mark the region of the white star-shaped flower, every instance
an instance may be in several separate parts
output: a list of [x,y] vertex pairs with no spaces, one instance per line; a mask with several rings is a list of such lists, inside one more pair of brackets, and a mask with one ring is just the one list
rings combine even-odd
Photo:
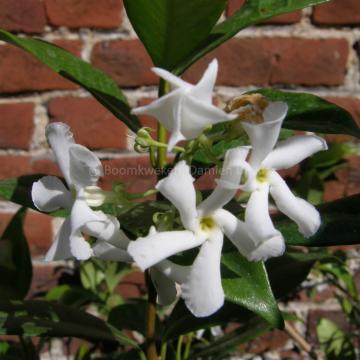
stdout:
[[235,119],[236,115],[226,113],[212,104],[212,95],[218,71],[218,63],[215,58],[210,64],[199,82],[194,86],[160,67],[151,69],[159,76],[170,83],[173,90],[169,93],[146,106],[136,108],[131,111],[135,114],[145,114],[156,117],[159,121],[171,134],[168,146],[169,151],[174,147],[176,143],[182,140],[188,140],[196,138],[199,135],[209,126],[218,123]]
[[[248,234],[244,223],[222,207],[232,199],[235,194],[236,190],[223,188],[219,186],[196,208],[196,194],[189,166],[182,160],[174,167],[169,176],[159,182],[156,187],[178,210],[185,230],[158,232],[152,229],[148,236],[129,242],[128,251],[138,266],[143,270],[156,266],[155,270],[162,273],[181,285],[183,299],[191,312],[198,317],[209,316],[220,308],[224,301],[224,294],[221,283],[220,264],[221,252],[224,234],[239,248],[253,244],[248,240]],[[222,180],[228,182],[239,182],[242,174],[242,164],[248,153],[248,148],[237,148],[227,152],[221,176]],[[165,259],[175,254],[201,245],[199,253],[191,266],[181,266],[175,264]],[[170,289],[169,297],[174,296],[174,291]]]
[[248,259],[256,261],[265,260],[270,257],[281,255],[285,249],[284,239],[278,230],[276,230],[271,220],[269,213],[268,197],[270,193],[278,209],[294,221],[298,226],[300,231],[304,236],[309,237],[316,233],[321,223],[320,215],[313,205],[304,200],[293,195],[285,182],[278,173],[277,170],[290,168],[316,152],[328,149],[325,140],[315,135],[304,135],[294,136],[284,141],[277,142],[282,124],[286,116],[288,108],[285,102],[273,102],[268,105],[263,114],[263,122],[259,123],[242,122],[243,127],[250,139],[252,150],[248,161],[248,165],[243,169],[247,171],[247,182],[243,185],[236,184],[220,180],[219,185],[229,189],[239,188],[252,193],[246,207],[245,220],[250,236],[254,242],[255,250],[247,254],[243,253]]
[[[52,123],[46,127],[46,135],[67,184],[68,190],[59,178],[52,176],[47,176],[34,183],[32,189],[32,199],[35,205],[40,211],[51,212],[61,208],[70,209],[70,215],[63,223],[53,244],[46,255],[45,260],[50,261],[74,257],[80,260],[88,259],[96,252],[100,257],[113,244],[126,249],[127,243],[123,244],[119,223],[117,219],[100,211],[93,211],[88,205],[99,206],[102,202],[100,189],[96,187],[97,180],[103,173],[102,165],[99,159],[89,150],[83,146],[75,143],[69,128],[65,123]],[[98,240],[93,249],[83,236],[82,233],[95,236]],[[123,260],[132,260],[123,250]]]

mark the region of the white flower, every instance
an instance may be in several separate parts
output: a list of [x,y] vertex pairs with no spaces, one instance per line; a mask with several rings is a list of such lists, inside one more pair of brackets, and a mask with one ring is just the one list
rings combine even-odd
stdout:
[[219,184],[228,189],[239,188],[252,193],[246,207],[245,220],[250,236],[253,240],[255,249],[248,254],[243,253],[248,259],[257,261],[280,255],[284,252],[285,246],[284,240],[279,231],[275,229],[269,214],[268,203],[268,196],[270,192],[278,209],[298,224],[300,232],[307,237],[312,236],[318,229],[321,223],[320,215],[314,206],[302,199],[294,196],[284,181],[276,170],[290,168],[316,152],[327,149],[326,142],[320,137],[313,135],[304,135],[294,136],[284,141],[279,141],[275,148],[283,121],[286,116],[288,108],[284,102],[273,102],[268,105],[263,114],[264,122],[258,123],[241,122],[243,127],[250,139],[252,148],[247,168],[247,182],[241,186],[220,180]]
[[[114,217],[99,211],[92,211],[88,204],[99,206],[102,202],[101,197],[101,189],[96,187],[97,180],[103,173],[102,163],[93,153],[83,146],[75,143],[69,128],[65,123],[52,123],[46,127],[46,134],[49,144],[54,152],[58,164],[62,172],[69,189],[56,177],[47,176],[34,183],[32,189],[32,198],[35,206],[40,210],[46,212],[51,212],[61,208],[70,209],[70,215],[63,223],[52,246],[45,257],[46,261],[65,259],[72,257],[82,260],[88,259],[94,252],[101,255],[105,247],[109,247],[113,243],[118,245],[121,240],[118,220]],[[98,238],[93,251],[90,245],[83,237],[82,232]],[[124,258],[130,259],[124,251]]]
[[[196,208],[196,194],[189,166],[182,160],[176,165],[167,178],[160,180],[156,187],[178,210],[185,230],[158,232],[152,229],[148,236],[129,243],[128,251],[138,266],[143,270],[156,265],[155,271],[160,272],[181,285],[182,295],[189,310],[196,316],[201,317],[210,315],[216,311],[223,305],[224,295],[221,283],[220,264],[221,252],[224,234],[229,237],[236,246],[242,249],[243,244],[251,244],[244,224],[233,215],[221,208],[234,197],[236,190],[223,188],[218,186],[209,197]],[[248,152],[247,148],[237,148],[227,152],[221,176],[222,181],[239,182],[241,177],[243,164]],[[196,247],[201,246],[199,253],[191,266],[181,266],[175,264],[165,259],[177,253]],[[174,289],[172,288],[168,298],[174,297]]]
[[236,115],[226,113],[212,104],[212,94],[215,83],[218,70],[218,63],[215,58],[210,64],[200,81],[195,85],[186,82],[167,71],[163,69],[157,68],[152,69],[156,74],[171,84],[173,90],[169,93],[148,105],[133,109],[133,114],[146,114],[156,117],[159,121],[171,134],[168,146],[169,152],[174,147],[176,143],[182,140],[187,139],[187,140],[196,138],[204,129],[213,124],[236,119]]

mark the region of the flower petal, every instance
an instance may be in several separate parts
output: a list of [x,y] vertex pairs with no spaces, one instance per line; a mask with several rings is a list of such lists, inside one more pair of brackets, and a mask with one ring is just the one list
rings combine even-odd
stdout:
[[192,231],[185,230],[183,231],[174,231],[160,232],[143,238],[139,238],[135,241],[131,241],[128,247],[128,251],[138,266],[143,270],[144,270],[177,253],[186,250],[199,246],[204,240],[202,237],[196,237]]
[[94,256],[103,260],[131,263],[133,260],[129,254],[124,250],[116,247],[109,243],[105,241],[97,241],[93,248],[93,252]]
[[45,261],[50,262],[48,261],[65,260],[71,258],[72,254],[70,248],[70,243],[71,225],[70,218],[66,218],[60,228],[57,234],[54,242],[48,251],[45,257]]
[[175,282],[166,276],[160,271],[157,270],[155,266],[150,269],[150,275],[153,283],[156,289],[158,298],[157,300],[160,305],[168,305],[174,302],[176,299],[177,292]]
[[210,235],[208,240],[202,245],[199,253],[191,267],[188,277],[181,287],[182,291],[181,295],[184,300],[187,307],[196,317],[204,317],[209,316],[214,313],[224,305],[224,294],[221,282],[220,264],[221,256],[221,251],[223,243],[223,235],[221,231],[213,231]]
[[245,215],[245,221],[249,235],[254,239],[254,251],[246,257],[250,260],[254,261],[265,260],[271,257],[282,255],[285,250],[285,245],[284,240],[280,232],[275,229],[269,214],[268,204],[269,186],[265,185],[252,193],[247,205]]
[[47,212],[51,212],[56,210],[60,208],[70,208],[72,204],[72,200],[70,191],[66,189],[64,185],[61,180],[56,177],[50,176],[45,176],[33,184],[31,194],[34,205],[41,211]]
[[277,141],[283,121],[286,116],[288,108],[287,104],[282,102],[273,102],[264,110],[264,123],[256,124],[244,122],[241,123],[248,135],[252,146],[252,152],[249,161],[250,165],[257,170],[262,162],[273,148]]
[[83,188],[87,186],[95,186],[100,176],[103,176],[103,168],[101,163],[97,156],[84,146],[77,144],[75,144],[69,147],[70,167],[70,175],[72,183],[79,188]]
[[77,230],[78,231],[73,231],[71,235],[70,236],[70,247],[71,253],[76,259],[81,260],[86,260],[93,256],[93,251],[90,245],[85,239],[81,233],[81,232]]
[[164,69],[155,67],[151,69],[154,73],[171,84],[173,88],[181,88],[188,89],[186,88],[191,88],[194,86],[189,83],[176,76],[170,72]]
[[327,150],[327,145],[325,140],[320,137],[313,135],[297,135],[299,136],[294,136],[286,140],[279,142],[275,149],[267,156],[263,163],[264,167],[276,169],[285,169],[293,166],[301,162],[306,158],[319,151],[323,150]]
[[169,278],[179,284],[181,284],[185,281],[189,274],[191,266],[184,266],[176,264],[173,262],[166,259],[153,266],[156,268],[156,269]]
[[300,231],[304,236],[309,237],[315,234],[321,225],[321,220],[319,212],[317,211],[315,207],[306,201],[293,195],[285,182],[277,172],[273,171],[270,176],[270,192],[279,210],[282,212],[295,222],[298,226]]
[[194,180],[190,173],[190,168],[185,161],[179,161],[167,177],[159,181],[156,187],[161,193],[163,195],[176,207],[180,214],[181,220],[185,228],[191,230],[195,231],[198,226],[196,203],[196,194],[193,182]]
[[219,108],[211,104],[207,104],[194,97],[187,94],[184,97],[181,115],[181,132],[185,137],[187,139],[193,139],[202,133],[204,129],[214,124],[223,122],[233,120],[237,118],[237,114],[229,114],[225,112]]
[[69,126],[63,123],[59,122],[54,122],[47,125],[46,130],[46,136],[49,143],[55,155],[56,160],[68,185],[71,186],[72,184],[70,176],[70,169],[69,150],[70,146],[74,144],[73,134],[71,132]]
[[199,82],[190,90],[191,95],[196,98],[205,103],[212,104],[213,89],[215,85],[218,71],[218,63],[217,59],[213,59],[211,63],[208,66]]
[[[170,132],[174,132],[174,128],[176,128],[176,121],[179,120],[177,116],[178,112],[179,104],[181,100],[184,95],[184,89],[179,89],[171,92],[154,101],[148,105],[132,109],[132,114],[141,115],[146,114],[157,118],[162,125]],[[180,128],[180,125],[177,126]]]
[[[198,207],[198,211],[199,215],[204,216],[210,214],[216,210],[221,208],[231,200],[235,195],[239,186],[242,174],[242,167],[237,165],[245,160],[249,150],[249,148],[245,147],[240,147],[231,149],[226,152],[222,170],[220,179],[217,186],[214,190]],[[224,182],[238,186],[233,189],[225,188],[220,184]]]
[[255,245],[254,241],[248,232],[246,224],[240,220],[228,211],[220,209],[213,213],[213,217],[229,240],[231,241],[242,255],[248,258],[253,250],[255,249]]

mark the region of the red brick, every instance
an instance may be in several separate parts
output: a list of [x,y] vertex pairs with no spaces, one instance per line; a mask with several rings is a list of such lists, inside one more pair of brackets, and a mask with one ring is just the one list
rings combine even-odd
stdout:
[[50,121],[59,121],[67,123],[71,128],[77,142],[92,149],[108,148],[127,149],[127,127],[98,102],[92,98],[63,97],[51,100],[48,105],[48,109],[50,117]]
[[[25,236],[29,246],[32,255],[35,256],[44,255],[47,251],[51,245],[53,236],[52,230],[51,217],[47,215],[33,212],[29,211],[26,215],[25,219],[24,228]],[[2,234],[14,215],[9,213],[0,213],[0,233]]]
[[322,85],[338,85],[343,83],[346,70],[346,66],[349,50],[349,46],[346,40],[338,39],[324,39],[318,40],[295,38],[258,38],[254,39],[232,39],[208,55],[189,69],[185,74],[185,78],[192,82],[198,81],[207,65],[214,57],[218,58],[220,67],[217,85],[237,86],[256,85],[263,86],[277,84],[290,84],[311,86]]
[[274,351],[284,346],[289,339],[289,336],[285,332],[278,330],[274,330],[262,336],[261,336],[255,340],[250,342],[244,346],[244,350],[249,353],[255,354],[259,354],[268,351]]
[[26,156],[16,156],[7,155],[5,156],[0,156],[0,179],[3,179],[15,177],[22,175],[26,175],[31,173],[30,157]]
[[[301,11],[292,12],[292,13],[276,16],[263,22],[265,24],[289,24],[296,23],[300,21],[302,17],[302,13]],[[229,0],[226,12],[226,15],[229,16],[233,15],[236,11],[240,9],[245,2],[245,0]]]
[[95,45],[91,58],[91,62],[97,67],[101,69],[115,79],[120,86],[127,87],[135,87],[145,85],[156,85],[158,82],[158,77],[150,70],[153,65],[151,60],[145,49],[139,40],[116,40],[114,41],[109,41],[101,42]]
[[0,27],[6,30],[16,32],[36,33],[40,33],[43,31],[46,24],[46,18],[43,0],[0,0]]
[[104,177],[100,181],[101,186],[108,189],[111,188],[112,182],[117,181],[124,182],[127,186],[127,190],[131,192],[141,192],[155,187],[156,181],[156,173],[152,168],[149,161],[148,156],[137,156],[135,157],[126,157],[118,159],[105,160],[103,163],[104,167]]
[[38,263],[33,266],[33,277],[31,287],[27,297],[28,298],[38,297],[38,296],[42,295],[58,284],[58,280],[61,274],[61,271],[56,271],[56,267],[52,264],[45,263],[41,264]]
[[326,202],[331,201],[342,198],[344,196],[345,192],[345,184],[342,183],[338,181],[330,180],[332,181],[328,181],[325,183],[324,200]]
[[33,131],[33,123],[34,103],[15,103],[13,104],[0,104],[1,121],[0,134],[0,148],[9,148],[22,149],[26,150],[29,149],[30,144]]
[[121,282],[118,287],[117,290],[121,296],[125,298],[125,299],[136,298],[143,296],[146,292],[146,287],[144,279],[144,273],[139,271],[133,271],[125,276],[121,281]]
[[317,6],[313,9],[312,20],[315,24],[320,25],[356,25],[360,24],[360,4],[359,0],[334,0],[329,3]]
[[46,9],[50,24],[57,26],[65,26],[71,28],[89,27],[92,28],[104,28],[108,29],[115,28],[121,25],[122,15],[122,0],[45,0]]
[[[0,93],[11,93],[35,91],[76,89],[78,86],[62,77],[46,66],[40,63],[36,58],[22,50],[16,48],[11,45],[0,45]],[[76,55],[80,56],[81,45],[79,41],[67,40],[62,40],[55,43]]]

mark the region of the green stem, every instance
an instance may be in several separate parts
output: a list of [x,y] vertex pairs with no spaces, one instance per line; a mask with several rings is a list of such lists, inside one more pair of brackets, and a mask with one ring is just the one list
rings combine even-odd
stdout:
[[151,189],[141,193],[129,193],[126,195],[127,199],[131,200],[138,199],[150,196],[158,193],[158,190],[156,189]]
[[181,352],[183,337],[183,335],[182,335],[180,336],[179,336],[177,344],[176,355],[176,360],[181,360]]
[[153,284],[148,269],[145,272],[145,278],[148,290],[148,297],[146,319],[146,351],[148,360],[158,360],[158,356],[156,346],[156,341],[155,337],[156,331],[156,301],[157,295],[156,290]]
[[161,346],[161,350],[160,357],[161,360],[166,360],[167,348],[167,342],[163,342]]
[[[158,147],[157,152],[157,167],[162,170],[166,165],[167,157],[167,149],[162,147]],[[158,142],[162,143],[166,143],[167,141],[167,132],[165,128],[158,122],[157,132],[158,132],[157,138]],[[162,79],[160,80],[159,89],[159,97],[161,97],[166,94],[170,91],[170,84],[164,80]]]
[[185,348],[184,353],[183,359],[186,360],[189,358],[190,351],[193,338],[194,334],[195,333],[189,333],[187,337],[187,340]]

